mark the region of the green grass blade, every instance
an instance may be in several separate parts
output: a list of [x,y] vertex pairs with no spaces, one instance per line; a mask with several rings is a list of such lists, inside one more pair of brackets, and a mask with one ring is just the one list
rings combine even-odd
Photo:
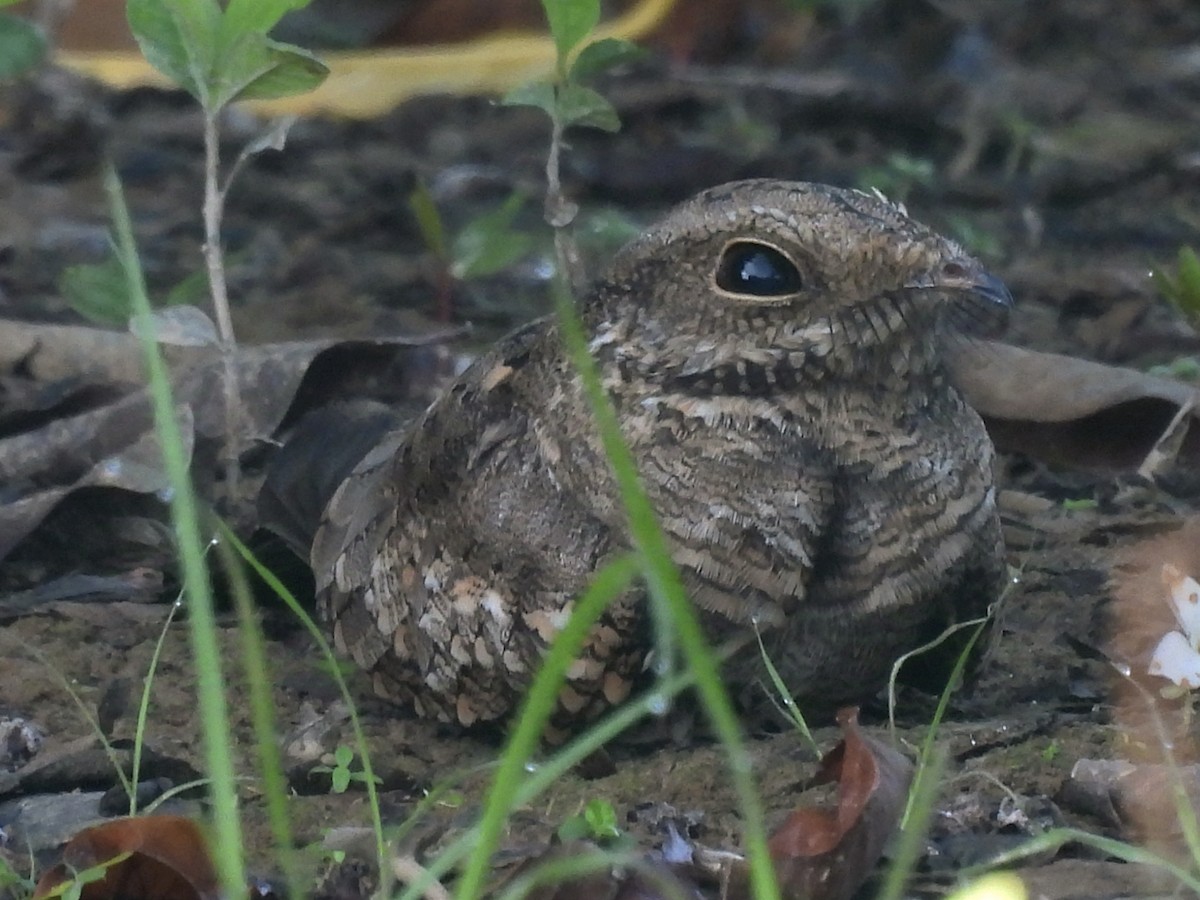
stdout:
[[568,669],[576,658],[592,626],[612,601],[628,588],[638,573],[637,560],[632,554],[616,557],[597,572],[587,590],[579,599],[567,622],[550,647],[529,689],[514,730],[506,745],[485,802],[475,848],[459,883],[455,896],[471,900],[480,896],[490,867],[490,859],[498,844],[528,763],[536,750],[547,721],[554,709]]
[[149,668],[144,681],[136,719],[130,780],[135,789],[129,792],[129,816],[137,815],[137,795],[136,786],[139,782],[142,751],[144,747],[146,728],[155,674],[158,670],[158,665],[168,632],[181,605],[183,597],[182,592],[172,605],[160,632],[153,651]]
[[220,540],[227,542],[276,595],[281,599],[314,640],[322,656],[330,665],[330,671],[349,710],[351,725],[362,766],[368,805],[370,811],[381,883],[386,883],[389,876],[388,857],[383,831],[376,780],[366,739],[353,697],[337,664],[337,659],[325,636],[324,631],[300,605],[294,596],[273,573],[261,564],[245,544],[224,523],[218,522]]
[[903,895],[908,878],[913,871],[925,847],[925,838],[932,816],[942,775],[945,769],[946,753],[932,748],[916,772],[910,788],[902,827],[895,841],[891,862],[887,868],[881,890],[876,900],[899,900]]
[[230,897],[244,893],[246,882],[240,822],[237,810],[237,791],[228,728],[228,711],[224,692],[211,585],[204,558],[208,540],[201,535],[187,458],[175,414],[168,371],[153,336],[152,315],[122,189],[114,167],[109,163],[104,170],[104,186],[110,202],[118,253],[125,268],[149,382],[156,432],[160,441],[164,466],[172,488],[171,517],[179,551],[188,607],[191,643],[198,685],[198,700],[207,770],[212,783],[214,855],[224,891]]
[[780,700],[776,705],[789,720],[808,745],[815,757],[819,759],[822,755],[819,747],[803,715],[766,650],[758,626],[754,629],[760,653],[760,657],[766,669],[776,695]]
[[588,352],[586,337],[565,285],[557,282],[556,305],[564,342],[591,404],[607,457],[612,467],[629,520],[631,536],[648,588],[657,629],[655,649],[660,676],[669,670],[674,660],[675,639],[695,679],[697,692],[724,750],[745,823],[744,838],[755,895],[759,900],[774,900],[780,895],[768,849],[763,810],[752,775],[752,766],[734,710],[720,677],[719,661],[708,645],[647,496],[640,483],[634,458],[622,435],[615,412],[602,384],[594,361]]
[[305,893],[301,889],[287,804],[288,787],[277,741],[278,732],[275,714],[275,702],[272,692],[273,681],[268,670],[266,646],[242,559],[227,541],[220,541],[218,547],[238,617],[241,642],[241,658],[249,691],[250,707],[259,765],[269,822],[275,844],[274,857],[283,876],[287,897],[301,897]]

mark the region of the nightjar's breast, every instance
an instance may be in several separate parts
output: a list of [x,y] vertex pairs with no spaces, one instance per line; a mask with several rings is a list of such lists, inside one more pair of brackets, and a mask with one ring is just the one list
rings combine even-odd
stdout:
[[[809,707],[858,702],[884,685],[893,661],[955,623],[982,616],[998,593],[1002,576],[1002,549],[992,481],[993,450],[980,420],[951,386],[942,383],[881,403],[874,393],[832,385],[801,403],[760,402],[731,398],[661,398],[652,413],[661,424],[653,439],[638,448],[643,475],[694,602],[704,611],[709,633],[717,641],[751,638],[756,629],[797,702]],[[726,680],[750,707],[765,699],[757,685],[769,682],[753,639],[725,668]]]

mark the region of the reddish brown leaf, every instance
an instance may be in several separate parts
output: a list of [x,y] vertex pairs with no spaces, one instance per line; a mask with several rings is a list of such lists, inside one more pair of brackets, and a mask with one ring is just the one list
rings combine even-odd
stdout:
[[43,874],[34,892],[33,900],[47,897],[57,887],[72,879],[72,873],[108,862],[124,854],[128,855],[108,868],[103,878],[86,884],[82,890],[82,900],[206,900],[219,897],[218,879],[203,835],[196,823],[184,817],[159,815],[117,819],[79,832],[64,846],[61,863]]
[[796,809],[770,839],[768,844],[784,896],[814,900],[836,900],[851,897],[867,878],[901,817],[913,767],[907,758],[884,742],[863,733],[857,725],[857,707],[840,710],[837,718],[845,733],[843,741],[822,760],[818,783],[837,782],[839,798],[836,810],[805,807]]

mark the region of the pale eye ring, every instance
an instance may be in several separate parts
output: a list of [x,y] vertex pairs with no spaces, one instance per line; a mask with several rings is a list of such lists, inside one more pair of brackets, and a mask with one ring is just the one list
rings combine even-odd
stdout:
[[766,298],[791,296],[803,289],[803,280],[797,265],[777,248],[768,244],[751,240],[738,240],[730,243],[722,251],[715,273],[715,282],[718,288],[731,293]]

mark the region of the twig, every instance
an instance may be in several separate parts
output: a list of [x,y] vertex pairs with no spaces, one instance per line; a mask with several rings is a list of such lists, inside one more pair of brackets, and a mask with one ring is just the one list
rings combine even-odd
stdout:
[[574,296],[583,286],[584,276],[582,263],[578,249],[570,233],[569,229],[579,211],[578,205],[563,196],[560,171],[560,153],[564,143],[562,121],[556,113],[552,117],[552,132],[546,168],[547,183],[544,207],[544,217],[554,230],[554,243],[558,265]]
[[[428,874],[426,869],[411,856],[405,855],[392,856],[392,873],[399,882],[406,885],[411,884],[423,878]],[[451,900],[451,895],[440,882],[432,879],[421,895],[428,900]]]
[[234,357],[236,346],[230,311],[221,240],[221,231],[225,194],[218,184],[220,164],[218,130],[219,110],[206,109],[204,114],[205,186],[203,210],[205,237],[203,250],[220,340],[220,348],[224,364],[223,388],[226,425],[225,463],[226,487],[229,497],[236,494],[239,478],[239,454],[238,424],[241,406]]

